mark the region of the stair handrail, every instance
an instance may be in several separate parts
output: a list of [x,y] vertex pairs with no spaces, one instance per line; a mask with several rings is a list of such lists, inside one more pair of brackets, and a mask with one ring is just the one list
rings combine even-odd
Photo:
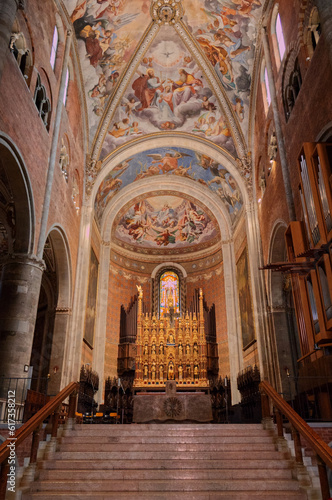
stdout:
[[301,417],[275,390],[267,381],[262,381],[259,386],[262,399],[262,415],[263,419],[271,419],[269,397],[276,411],[276,419],[278,434],[279,437],[283,437],[283,431],[282,414],[287,418],[291,425],[294,442],[296,462],[303,464],[301,445],[299,434],[303,437],[314,451],[316,452],[318,461],[318,468],[323,500],[330,500],[330,495],[326,469],[326,465],[332,470],[332,449],[323,440]]
[[15,449],[32,433],[34,433],[31,449],[30,462],[31,463],[36,461],[39,438],[39,431],[44,420],[53,414],[52,437],[56,437],[59,417],[59,408],[63,401],[69,397],[69,409],[68,418],[74,419],[76,410],[77,398],[79,390],[79,382],[71,382],[45,405],[34,415],[16,431],[14,436],[8,437],[0,447],[0,463],[1,467],[0,484],[0,500],[5,499],[5,490],[7,482],[7,473],[8,466],[5,462],[10,455],[10,451],[9,444],[15,443]]

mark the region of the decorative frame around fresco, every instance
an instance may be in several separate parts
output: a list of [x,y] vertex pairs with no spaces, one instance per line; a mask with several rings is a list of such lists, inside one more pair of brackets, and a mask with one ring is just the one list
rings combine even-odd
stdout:
[[[89,265],[89,276],[88,291],[87,296],[85,313],[84,334],[83,341],[93,350],[95,329],[96,311],[97,296],[99,273],[99,262],[93,248],[91,248],[90,258]],[[88,309],[90,306],[93,311],[93,318],[88,318]],[[92,268],[95,263],[95,269]]]
[[[251,282],[248,263],[248,251],[247,246],[245,246],[236,264],[236,276],[238,291],[239,306],[241,322],[241,329],[242,337],[243,351],[250,347],[255,340],[255,333],[253,309],[251,290]],[[246,304],[245,305],[241,299],[241,291],[244,297],[249,296],[249,303]],[[246,322],[243,316],[244,313],[248,313],[248,321]],[[243,277],[239,275],[241,268],[240,266],[243,266]],[[241,277],[244,281],[243,286],[242,286],[240,281]],[[247,325],[246,326],[246,331],[244,332],[243,324]],[[244,304],[246,310],[242,309]]]

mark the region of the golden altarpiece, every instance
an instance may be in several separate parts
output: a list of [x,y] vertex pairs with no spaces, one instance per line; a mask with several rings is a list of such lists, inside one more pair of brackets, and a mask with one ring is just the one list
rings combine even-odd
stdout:
[[172,380],[176,382],[177,388],[194,389],[208,389],[209,385],[207,377],[207,344],[205,335],[203,303],[203,293],[201,288],[199,292],[199,309],[197,314],[188,312],[184,315],[176,314],[173,296],[169,294],[163,312],[158,316],[142,312],[143,296],[142,288],[138,286],[137,334],[136,343],[134,390],[164,388],[167,381]]

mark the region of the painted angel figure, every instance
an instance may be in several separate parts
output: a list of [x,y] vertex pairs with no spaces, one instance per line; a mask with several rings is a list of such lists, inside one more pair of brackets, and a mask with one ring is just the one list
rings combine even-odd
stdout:
[[130,97],[130,99],[123,97],[123,101],[122,106],[123,106],[127,116],[130,117],[132,113],[141,103],[133,97]]
[[176,170],[178,167],[178,160],[181,158],[189,155],[175,151],[171,151],[173,152],[166,152],[163,157],[161,154],[150,154],[146,155],[153,158],[152,164],[158,164],[158,166],[162,171],[163,173],[167,173],[171,171]]

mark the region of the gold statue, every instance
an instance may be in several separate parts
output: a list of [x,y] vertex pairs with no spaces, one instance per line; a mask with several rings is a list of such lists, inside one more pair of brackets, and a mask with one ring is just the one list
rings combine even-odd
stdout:
[[168,369],[168,380],[174,380],[174,368],[173,363],[170,363]]
[[137,290],[138,292],[138,296],[139,298],[143,298],[143,290],[141,285],[136,285]]

